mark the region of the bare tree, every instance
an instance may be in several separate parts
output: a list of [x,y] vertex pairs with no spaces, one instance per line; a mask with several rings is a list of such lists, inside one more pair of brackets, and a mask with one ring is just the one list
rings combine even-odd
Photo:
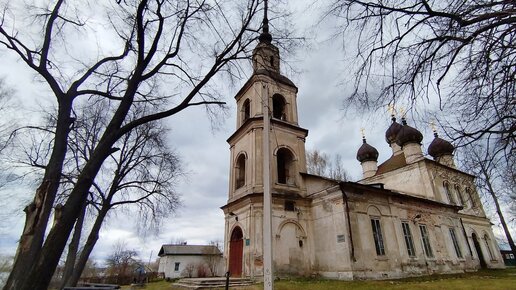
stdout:
[[[231,62],[248,56],[260,25],[252,22],[259,10],[260,1],[251,0],[242,4],[200,1],[157,1],[145,0],[136,2],[120,1],[107,4],[106,13],[90,13],[91,19],[85,20],[89,8],[98,11],[100,3],[90,6],[86,3],[57,0],[51,6],[41,7],[36,4],[26,7],[24,3],[9,3],[0,17],[0,43],[30,68],[46,83],[53,94],[57,105],[56,124],[50,156],[44,167],[44,173],[31,204],[26,207],[26,221],[19,244],[13,269],[4,289],[46,289],[83,205],[105,160],[118,150],[114,145],[130,132],[141,125],[174,115],[193,106],[223,106],[220,96],[207,84],[223,69],[230,73],[239,69]],[[95,102],[106,99],[110,116],[95,147],[91,149],[90,158],[84,163],[73,188],[46,236],[47,226],[58,191],[68,147],[69,134],[76,120],[73,109],[77,100]],[[94,30],[90,25],[101,22],[104,32],[110,34],[109,46],[96,48],[91,58],[80,49],[74,50],[75,36]],[[70,70],[70,62],[79,66]],[[141,106],[135,107],[140,102],[146,110],[141,111]],[[25,17],[15,17],[21,12]],[[32,34],[39,27],[41,32]],[[72,55],[75,50],[81,54]]]
[[[166,130],[157,120],[143,125],[126,134],[120,141],[115,144],[119,149],[106,160],[96,178],[88,200],[83,206],[81,214],[77,220],[69,247],[63,278],[62,286],[75,286],[99,237],[99,232],[110,211],[119,208],[124,209],[134,214],[138,214],[138,224],[142,231],[149,229],[158,230],[162,219],[174,212],[180,203],[178,195],[174,191],[174,186],[178,178],[182,173],[180,160],[168,147],[163,140]],[[99,130],[106,119],[106,114],[103,110],[105,105],[101,102],[82,110],[82,115],[77,116],[76,124],[70,135],[70,159],[65,163],[72,166],[71,173],[66,174],[68,186],[62,186],[64,190],[68,188],[72,189],[75,184],[75,177],[80,173],[81,165],[89,159],[90,151],[84,148],[93,148],[101,133]],[[87,204],[93,212],[94,222],[79,256],[76,261],[85,213]],[[67,195],[62,196],[66,199]]]
[[[475,145],[471,145],[463,148],[462,162],[466,170],[477,177],[476,181],[478,189],[494,202],[495,210],[507,240],[512,252],[516,255],[516,247],[506,220],[501,203],[514,204],[515,187],[514,186],[514,176],[507,178],[507,173],[513,171],[515,158],[514,156],[504,156],[504,146],[485,140],[485,146]],[[510,208],[506,206],[506,213],[510,213]]]
[[188,263],[182,271],[181,275],[189,278],[192,278],[196,269],[196,265],[193,263]]
[[[6,115],[7,105],[9,100],[12,96],[12,92],[7,86],[4,79],[0,77],[0,113],[4,116]],[[8,143],[10,130],[9,129],[9,123],[7,123],[7,118],[1,120],[0,127],[0,153],[6,148]]]
[[[209,271],[209,275],[213,277],[213,276],[217,275],[217,271],[219,266],[221,262],[222,254],[222,248],[221,248],[223,243],[217,240],[215,241],[211,241],[210,240],[209,245],[215,247],[206,247],[203,252],[204,256],[205,265]],[[217,252],[217,250],[219,251],[221,252]]]
[[133,250],[128,249],[126,244],[120,241],[115,244],[113,248],[113,252],[106,260],[107,268],[107,272],[109,275],[121,277],[126,277],[131,275],[135,267],[138,265],[137,252]]
[[[14,92],[6,83],[4,78],[0,77],[0,113],[3,117],[0,121],[0,156],[7,155],[6,150],[11,143],[12,139],[12,131],[15,126],[15,122],[13,117],[11,99],[13,98]],[[3,162],[0,165],[0,188],[4,185],[15,178],[14,174],[10,174],[8,170],[5,170]]]
[[463,145],[487,137],[501,141],[511,153],[515,150],[516,114],[514,99],[516,92],[514,73],[516,69],[516,1],[490,1],[486,0],[472,1],[451,0],[441,1],[411,0],[393,1],[374,0],[370,1],[338,0],[331,3],[326,17],[336,16],[348,39],[358,39],[357,70],[353,93],[345,101],[354,109],[377,110],[389,104],[404,103],[414,108],[421,108],[421,103],[432,102],[434,96],[438,96],[438,109],[441,113],[441,124],[449,136]]
[[341,156],[338,154],[334,156],[333,160],[326,154],[322,153],[316,149],[312,151],[307,151],[306,155],[307,167],[307,173],[321,176],[337,180],[343,181],[347,181],[349,177],[348,173],[345,171]]

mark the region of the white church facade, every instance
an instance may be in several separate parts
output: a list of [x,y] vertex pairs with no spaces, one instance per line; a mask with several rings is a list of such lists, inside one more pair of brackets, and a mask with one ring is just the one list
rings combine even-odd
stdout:
[[263,276],[263,258],[262,243],[263,221],[263,102],[267,102],[270,113],[270,168],[272,200],[272,241],[274,274],[278,276],[307,276],[316,275],[337,279],[380,279],[439,273],[465,272],[481,268],[503,268],[504,264],[493,235],[490,222],[486,217],[475,188],[474,177],[455,168],[453,157],[453,146],[436,135],[428,150],[433,160],[424,157],[421,147],[423,135],[404,120],[400,123],[393,117],[391,126],[386,130],[386,141],[392,149],[392,157],[378,166],[378,151],[364,140],[356,155],[363,168],[363,179],[357,182],[338,181],[306,173],[305,140],[309,132],[298,124],[297,87],[287,78],[281,74],[279,50],[271,42],[270,34],[263,32],[253,54],[253,74],[235,96],[238,110],[237,129],[228,139],[231,160],[228,202],[222,208],[225,215],[225,238],[224,255],[228,271],[235,277],[249,277],[259,279]]

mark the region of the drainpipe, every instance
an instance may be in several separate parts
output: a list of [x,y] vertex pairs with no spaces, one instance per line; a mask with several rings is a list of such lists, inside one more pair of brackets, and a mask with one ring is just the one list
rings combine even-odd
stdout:
[[351,247],[351,258],[353,262],[356,262],[354,247],[353,241],[353,237],[351,227],[348,199],[348,198],[342,185],[342,183],[339,183],[340,188],[342,193],[343,201],[346,207],[346,214],[348,225],[349,232],[349,236]]

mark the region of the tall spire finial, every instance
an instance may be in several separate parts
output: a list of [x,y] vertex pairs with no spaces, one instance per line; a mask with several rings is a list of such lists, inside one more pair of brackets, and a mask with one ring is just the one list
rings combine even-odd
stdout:
[[432,130],[434,134],[434,137],[438,137],[437,129],[435,124],[434,121],[431,121],[430,124]]
[[391,116],[391,119],[394,123],[396,120],[395,113],[395,109],[393,104],[388,104],[388,110]]
[[363,143],[366,143],[365,132],[365,128],[363,127],[361,128],[360,129],[362,137]]
[[272,39],[272,37],[270,33],[269,34],[269,29],[267,13],[268,9],[268,1],[266,0],[264,0],[264,11],[263,26],[263,30],[259,37],[259,40],[260,42],[271,43]]

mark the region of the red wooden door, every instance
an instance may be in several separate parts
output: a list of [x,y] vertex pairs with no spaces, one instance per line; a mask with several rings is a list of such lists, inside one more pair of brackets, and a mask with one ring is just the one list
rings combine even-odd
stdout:
[[233,231],[231,235],[230,245],[229,264],[229,269],[231,277],[242,277],[242,268],[243,246],[243,235],[241,229],[237,226]]

